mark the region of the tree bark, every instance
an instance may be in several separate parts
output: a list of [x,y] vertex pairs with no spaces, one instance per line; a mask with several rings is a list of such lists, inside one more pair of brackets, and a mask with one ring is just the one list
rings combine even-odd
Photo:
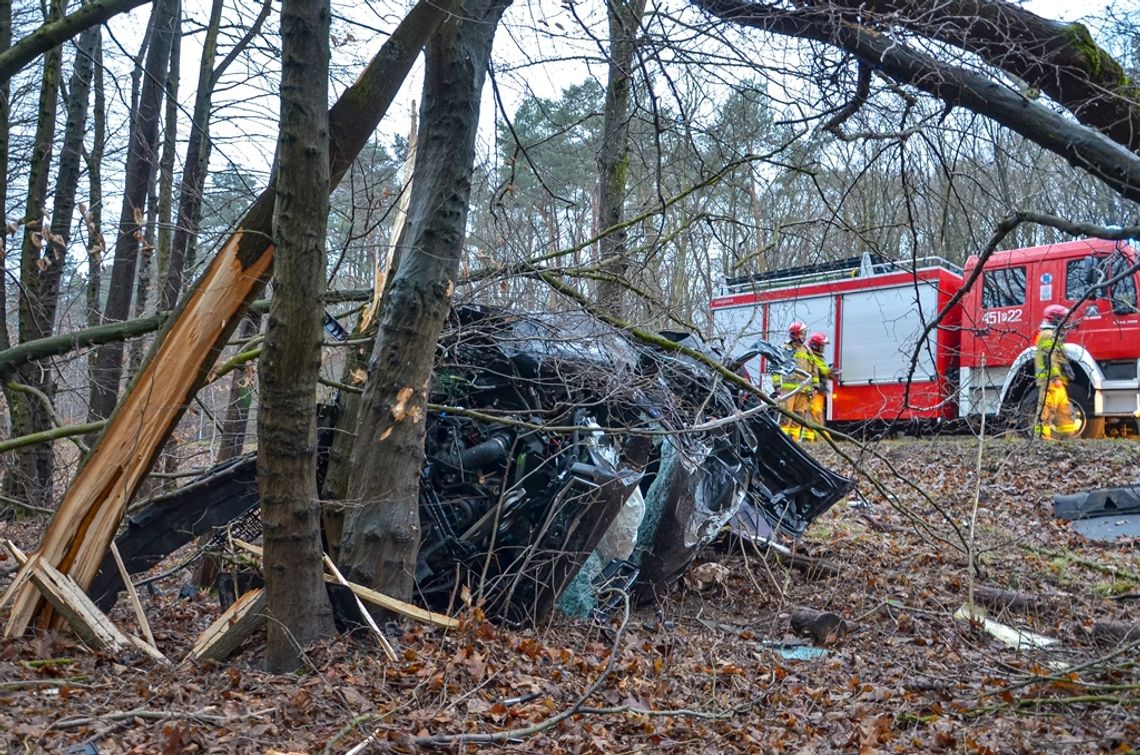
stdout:
[[[173,193],[179,107],[178,98],[181,62],[181,18],[176,16],[165,93],[165,108],[161,159],[159,163],[157,187],[155,251],[155,282],[160,285],[169,263],[173,232]],[[161,298],[156,296],[161,307]]]
[[[37,552],[86,588],[106,550],[128,504],[185,407],[206,378],[213,361],[240,319],[240,313],[261,289],[272,258],[272,193],[267,189],[251,207],[181,305],[62,500]],[[402,21],[363,72],[330,109],[330,192],[377,127],[425,42],[443,18],[456,11],[454,3],[420,0]],[[6,632],[10,637],[24,632],[37,614],[42,624],[50,623],[52,617],[33,590],[21,589],[12,607]]]
[[[100,300],[103,259],[106,247],[102,231],[102,192],[101,171],[106,139],[106,103],[104,83],[101,26],[94,53],[94,88],[92,108],[92,148],[86,156],[90,207],[81,209],[87,234],[87,249],[88,276],[85,288],[86,321],[89,328],[99,326],[101,322],[101,304]],[[97,373],[96,350],[91,350],[87,356],[88,381],[92,383]]]
[[416,160],[407,221],[399,246],[401,259],[383,300],[380,325],[371,361],[375,366],[365,385],[349,484],[350,509],[345,514],[341,561],[346,578],[402,600],[411,598],[420,535],[418,505],[420,471],[424,458],[424,421],[436,341],[447,313],[463,249],[481,96],[495,28],[510,0],[464,0],[460,14],[446,20],[428,42]]
[[[51,331],[55,308],[52,292],[58,290],[59,275],[64,261],[65,246],[53,243],[49,230],[44,224],[48,183],[54,146],[62,63],[62,49],[56,48],[45,54],[35,133],[29,165],[29,185],[24,207],[23,236],[20,259],[20,296],[18,300],[18,340],[22,342],[36,339]],[[50,447],[23,447],[4,481],[4,495],[38,507],[46,506],[52,468]],[[40,404],[26,394],[5,391],[8,402],[12,437],[23,436],[51,427],[49,418]],[[52,382],[47,369],[30,363],[20,372],[18,381],[40,390]],[[48,21],[63,17],[64,0],[52,0]]]
[[284,0],[281,13],[282,61],[280,126],[273,236],[276,246],[272,296],[261,360],[261,403],[258,419],[258,470],[264,538],[265,588],[269,618],[265,659],[268,672],[283,673],[298,669],[301,648],[334,631],[331,608],[324,586],[318,491],[316,487],[316,390],[319,368],[327,255],[325,243],[329,204],[328,137],[329,0]]
[[[631,109],[632,77],[637,44],[637,37],[645,7],[645,0],[612,0],[606,4],[609,22],[610,48],[607,89],[603,114],[603,136],[598,158],[599,186],[597,233],[619,226],[623,220],[627,178],[629,170],[629,126],[632,115]],[[622,228],[602,237],[597,245],[604,278],[598,283],[598,302],[600,307],[619,319],[625,319],[626,288],[623,283],[631,262],[626,256],[627,229]]]
[[[150,0],[94,0],[85,4],[73,14],[50,20],[38,29],[20,40],[18,44],[7,49],[0,48],[0,81],[5,83],[23,67],[40,55],[54,48],[88,28],[98,26],[114,16],[144,4]],[[10,36],[10,20],[7,25]]]
[[[129,315],[137,267],[147,193],[157,162],[158,131],[164,85],[177,17],[180,12],[179,0],[156,0],[151,19],[151,43],[147,51],[138,105],[132,116],[125,171],[125,185],[121,212],[117,232],[107,300],[103,314],[104,323],[124,321]],[[100,347],[96,355],[97,373],[92,383],[88,419],[101,419],[109,417],[117,401],[123,366],[123,343],[113,342]]]
[[[50,337],[53,332],[59,301],[61,279],[70,237],[80,173],[81,156],[86,125],[95,46],[101,33],[99,26],[85,30],[80,36],[68,92],[65,130],[59,156],[50,229],[42,241],[45,254],[36,262],[37,276],[24,283],[25,300],[28,304],[28,320],[21,323],[20,341],[22,345]],[[35,492],[44,504],[52,499],[52,478],[54,470],[54,449],[48,444],[21,452],[28,460],[27,469],[34,469]],[[28,363],[18,371],[17,381],[41,391],[49,402],[54,400],[56,389],[51,363],[40,365]],[[33,401],[35,408],[28,413],[30,422],[23,432],[31,434],[49,430],[53,426],[46,407]]]

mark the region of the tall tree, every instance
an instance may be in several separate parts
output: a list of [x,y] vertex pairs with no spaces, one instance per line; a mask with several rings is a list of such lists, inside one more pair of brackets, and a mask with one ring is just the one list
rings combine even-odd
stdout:
[[352,461],[348,495],[353,504],[346,513],[340,560],[347,577],[396,597],[411,598],[420,535],[418,509],[420,471],[424,458],[424,426],[435,343],[447,314],[463,250],[481,98],[495,30],[510,0],[465,0],[460,12],[443,23],[428,42],[416,158],[407,221],[399,244],[400,256],[381,305],[382,314],[371,361],[375,366],[366,383]]
[[[48,182],[54,147],[62,64],[62,47],[55,47],[45,54],[34,138],[28,172],[29,184],[24,206],[23,234],[20,261],[21,294],[18,301],[18,326],[20,343],[50,333],[55,308],[54,301],[45,301],[58,287],[59,272],[64,260],[64,247],[51,243],[51,235],[46,224]],[[36,506],[44,506],[52,468],[50,445],[20,449],[19,462],[5,478],[4,491],[8,496]],[[49,421],[48,410],[33,394],[11,392],[5,385],[13,435],[29,434],[35,428],[46,428]],[[40,390],[48,381],[39,363],[30,363],[21,368],[18,379]],[[50,23],[64,16],[65,0],[53,0],[48,10]]]
[[[8,233],[6,211],[7,205],[9,138],[10,130],[10,86],[7,80],[0,80],[0,259],[6,271],[6,258]],[[12,9],[11,0],[0,0],[0,55],[9,50],[11,43]],[[10,345],[7,323],[7,297],[6,293],[7,281],[0,282],[0,348],[7,349]]]
[[[598,158],[599,180],[598,216],[596,226],[598,233],[619,226],[623,221],[627,179],[629,171],[629,135],[634,61],[637,48],[637,37],[645,7],[645,0],[611,0],[606,3],[609,25],[610,47],[602,142]],[[623,284],[630,262],[626,255],[627,231],[623,228],[609,233],[600,239],[598,249],[603,275],[598,287],[598,305],[618,318],[624,317],[626,290]]]
[[[139,254],[147,195],[157,161],[159,124],[162,114],[161,106],[173,36],[180,7],[179,0],[155,0],[150,21],[151,42],[146,56],[138,105],[132,113],[124,175],[124,192],[116,239],[107,300],[103,314],[104,323],[121,322],[129,316]],[[97,371],[91,387],[89,418],[104,419],[109,417],[117,401],[123,366],[123,342],[112,342],[99,347],[96,359]]]
[[298,668],[301,647],[334,631],[331,608],[324,586],[319,501],[316,485],[316,390],[319,367],[327,254],[324,246],[329,207],[329,128],[327,115],[330,13],[328,0],[283,0],[281,22],[282,46],[281,110],[273,230],[276,247],[273,275],[274,295],[271,300],[261,363],[261,404],[258,419],[258,466],[265,547],[266,606],[269,616],[266,656],[267,670],[280,674]]
[[271,9],[271,0],[266,0],[259,14],[247,32],[215,68],[215,61],[222,18],[223,0],[213,0],[205,34],[198,75],[198,81],[179,193],[177,218],[169,252],[160,279],[159,309],[168,310],[174,307],[182,290],[187,267],[192,263],[202,216],[202,202],[211,148],[210,135],[210,114],[213,92],[220,78],[228,67],[259,33]]

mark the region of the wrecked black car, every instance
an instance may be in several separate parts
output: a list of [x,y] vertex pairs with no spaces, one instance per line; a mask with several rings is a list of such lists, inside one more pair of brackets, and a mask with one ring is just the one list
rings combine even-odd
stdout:
[[[521,313],[481,306],[456,306],[438,342],[431,401],[438,408],[428,417],[420,502],[422,538],[416,572],[418,599],[431,608],[446,610],[464,586],[490,617],[513,623],[537,621],[557,607],[576,616],[605,615],[627,590],[642,600],[652,600],[682,575],[700,550],[738,513],[753,522],[752,532],[769,537],[774,530],[795,537],[851,489],[853,482],[822,467],[780,431],[772,415],[755,409],[742,413],[740,390],[694,353],[717,364],[720,357],[696,337],[683,333],[664,333],[665,345],[646,344],[583,313]],[[155,547],[154,522],[166,520],[155,511],[181,510],[174,528],[185,540],[213,525],[254,509],[257,499],[252,458],[190,485],[192,496],[170,493],[132,517],[119,543],[131,571],[148,567],[179,538],[164,537]],[[98,577],[91,594],[115,595],[117,585],[113,566]],[[687,354],[666,347],[669,342],[684,346]],[[200,501],[220,511],[205,512]]]
[[[549,612],[557,600],[566,611],[583,616],[598,609],[600,586],[633,587],[640,598],[652,598],[680,577],[697,554],[748,501],[770,528],[798,538],[812,521],[850,490],[852,482],[823,468],[782,433],[771,416],[759,412],[735,422],[741,402],[737,390],[707,364],[689,355],[635,340],[583,313],[527,314],[471,306],[457,308],[439,341],[431,402],[456,411],[437,411],[428,421],[421,501],[422,546],[417,567],[417,587],[427,605],[444,609],[460,583],[484,601],[487,614],[513,621],[532,620]],[[716,362],[720,357],[692,335],[667,332],[664,337]]]

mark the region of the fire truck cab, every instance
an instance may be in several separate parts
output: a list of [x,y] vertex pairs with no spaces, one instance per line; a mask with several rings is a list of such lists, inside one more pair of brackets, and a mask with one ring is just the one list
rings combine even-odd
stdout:
[[[1090,239],[994,253],[985,263],[980,279],[963,298],[963,309],[971,323],[962,333],[959,403],[962,415],[1016,411],[1019,417],[1031,417],[1036,410],[1036,388],[1033,378],[1033,341],[1046,306],[1059,303],[1071,309],[1065,349],[1075,372],[1068,388],[1085,436],[1103,436],[1106,420],[1133,420],[1140,416],[1140,384],[1137,379],[1140,356],[1140,311],[1137,296],[1136,256],[1133,250],[1121,242]],[[970,257],[964,270],[967,281],[978,266],[978,257]]]

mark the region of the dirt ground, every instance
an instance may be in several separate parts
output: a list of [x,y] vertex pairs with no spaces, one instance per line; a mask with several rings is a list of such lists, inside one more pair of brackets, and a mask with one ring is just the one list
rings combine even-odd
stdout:
[[[229,665],[159,664],[141,657],[106,657],[90,653],[68,636],[44,634],[0,643],[0,753],[379,752],[440,749],[554,753],[901,752],[1128,752],[1140,747],[1140,671],[1136,643],[1102,639],[1091,632],[1096,621],[1140,621],[1140,542],[1091,543],[1051,515],[1053,494],[1140,481],[1140,444],[1134,441],[1082,441],[1052,445],[1000,438],[986,442],[978,476],[978,442],[970,438],[938,438],[840,446],[858,461],[859,489],[816,523],[795,552],[827,561],[835,569],[805,572],[727,537],[700,558],[728,568],[720,581],[680,586],[662,605],[636,608],[604,628],[562,619],[533,630],[500,629],[467,612],[462,630],[448,632],[409,624],[395,640],[401,661],[391,664],[363,638],[342,637],[309,649],[300,676],[271,676],[259,670],[263,636],[252,639]],[[185,573],[174,574],[142,594],[160,648],[172,659],[182,658],[194,638],[219,612],[215,596],[179,597]],[[991,612],[991,619],[1057,640],[1046,649],[1012,649],[954,613],[966,602],[971,583],[1036,595],[1035,608]],[[851,628],[814,660],[792,660],[780,651],[806,640],[790,633],[789,611],[803,607],[837,612]],[[0,533],[28,549],[35,546],[44,521],[0,522]],[[974,543],[979,573],[972,581],[966,553],[974,502],[978,501]],[[125,599],[111,615],[121,627],[136,631]],[[837,468],[847,464],[828,448],[816,452]]]

